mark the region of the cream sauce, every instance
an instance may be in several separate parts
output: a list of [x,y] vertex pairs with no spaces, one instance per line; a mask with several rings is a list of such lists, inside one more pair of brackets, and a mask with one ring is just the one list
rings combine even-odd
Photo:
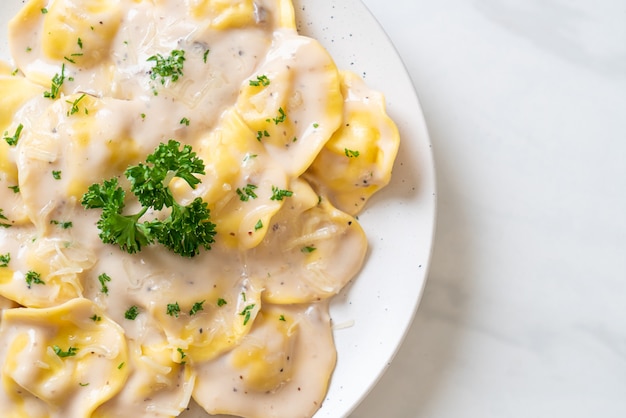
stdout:
[[[322,404],[335,363],[335,351],[327,303],[360,271],[368,247],[364,232],[354,217],[372,193],[387,184],[398,146],[398,131],[385,113],[383,95],[370,91],[358,77],[340,71],[318,41],[298,35],[289,0],[118,0],[114,1],[30,0],[9,25],[10,47],[18,73],[0,72],[0,125],[4,140],[0,141],[0,237],[0,361],[3,365],[0,389],[0,408],[7,417],[38,416],[45,417],[178,416],[194,398],[206,412],[255,417],[311,417]],[[85,210],[80,201],[90,185],[115,177],[129,190],[123,173],[171,138],[192,146],[207,167],[198,187],[193,190],[177,178],[169,185],[177,201],[184,205],[199,196],[208,204],[217,233],[212,248],[187,259],[154,244],[133,255],[101,242],[97,225],[101,210]],[[152,56],[168,57],[173,50],[184,51],[185,59],[177,81],[154,74]],[[281,200],[272,199],[274,188],[291,192]],[[127,191],[129,213],[140,206]],[[254,194],[242,199],[241,190],[252,184]],[[145,220],[165,215],[148,211]],[[59,87],[58,96],[53,96],[55,79]]]

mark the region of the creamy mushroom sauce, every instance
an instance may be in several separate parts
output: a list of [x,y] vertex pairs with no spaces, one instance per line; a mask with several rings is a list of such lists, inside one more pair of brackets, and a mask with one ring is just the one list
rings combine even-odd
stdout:
[[[369,89],[357,75],[339,70],[318,41],[297,34],[292,3],[284,0],[30,0],[8,25],[12,61],[0,65],[0,213],[0,362],[2,369],[0,408],[4,417],[167,417],[180,415],[192,398],[208,413],[252,417],[310,417],[321,407],[336,360],[327,302],[361,270],[368,242],[355,217],[371,195],[388,183],[399,142],[398,130],[385,112],[383,95]],[[155,245],[132,255],[99,240],[99,210],[87,210],[79,203],[90,185],[114,177],[124,180],[124,169],[139,162],[169,138],[191,145],[207,167],[196,190],[175,178],[170,185],[177,201],[184,203],[200,197],[207,202],[217,231],[212,249],[187,259]],[[179,79],[156,77],[152,55],[169,56],[174,51],[184,51],[184,64]],[[242,199],[237,191],[254,184],[255,198]],[[282,200],[272,200],[272,187],[292,192]],[[177,304],[181,312],[167,312],[169,304]],[[136,310],[134,319],[126,314],[132,306]]]

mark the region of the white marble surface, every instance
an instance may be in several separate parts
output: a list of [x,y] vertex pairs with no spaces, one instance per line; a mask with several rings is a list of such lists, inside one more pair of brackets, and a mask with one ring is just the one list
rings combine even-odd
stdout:
[[421,101],[433,144],[438,180],[438,224],[429,279],[411,330],[390,368],[352,417],[357,418],[427,417],[431,418],[484,417],[626,417],[626,0],[363,0],[386,30],[407,66]]

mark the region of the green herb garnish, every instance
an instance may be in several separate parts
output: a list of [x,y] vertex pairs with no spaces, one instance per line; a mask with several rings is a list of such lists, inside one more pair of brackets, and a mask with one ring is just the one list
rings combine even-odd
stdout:
[[261,75],[256,77],[256,80],[250,80],[248,85],[256,87],[261,86],[267,87],[270,83],[270,82],[269,78],[265,75]]
[[245,326],[249,321],[251,317],[251,311],[254,309],[255,305],[256,304],[250,304],[248,305],[238,314],[244,316],[243,326],[244,325]]
[[[192,257],[198,254],[200,246],[208,250],[214,241],[215,225],[209,221],[210,215],[207,203],[199,197],[186,206],[180,205],[174,198],[168,186],[170,181],[175,177],[183,179],[194,189],[200,181],[195,174],[204,174],[204,165],[188,145],[181,147],[177,141],[171,140],[166,144],[161,144],[146,160],[146,164],[141,163],[126,170],[125,174],[131,185],[131,192],[136,196],[143,207],[138,213],[131,215],[122,214],[125,207],[125,192],[118,183],[116,178],[92,185],[82,199],[82,203],[87,209],[99,208],[103,210],[98,225],[102,242],[116,244],[123,250],[133,253],[156,241],[181,256]],[[140,218],[151,208],[158,211],[165,207],[170,208],[170,214],[166,219],[141,222]]]
[[179,302],[176,302],[172,304],[168,304],[166,310],[167,315],[177,317],[179,317],[180,311],[180,307],[178,303]]
[[291,197],[293,194],[293,192],[288,190],[279,189],[278,187],[274,186],[272,186],[272,195],[270,199],[271,200],[273,200],[282,201],[284,197]]
[[185,50],[172,50],[169,57],[164,57],[160,54],[153,55],[146,60],[149,61],[153,61],[154,65],[151,71],[151,79],[155,80],[159,76],[161,84],[164,85],[167,79],[171,80],[171,82],[176,82],[183,73],[182,71],[185,59]]
[[60,93],[60,89],[65,80],[65,64],[62,64],[61,73],[59,74],[57,73],[52,79],[51,87],[50,91],[45,91],[42,95],[46,98],[56,99]]
[[5,131],[4,135],[4,139],[7,143],[9,146],[13,146],[17,145],[20,136],[23,129],[23,124],[20,123],[17,127],[15,132],[13,136],[8,137],[8,132]]
[[13,224],[2,222],[3,221],[8,221],[8,219],[3,213],[3,209],[0,208],[0,227],[6,228],[10,228],[12,225]]
[[241,201],[248,201],[250,198],[255,199],[258,197],[253,190],[257,189],[257,186],[252,184],[247,184],[245,187],[236,189],[236,192],[239,197]]
[[78,351],[78,348],[70,346],[67,351],[63,351],[59,346],[55,345],[52,348],[56,355],[62,358],[75,356],[77,351]]
[[33,271],[28,271],[25,276],[25,281],[27,285],[28,288],[30,289],[33,284],[45,285],[45,282],[41,279],[41,275],[37,272]]
[[286,115],[282,107],[279,107],[278,111],[280,115],[275,118],[272,118],[272,119],[276,125],[285,121]]
[[197,302],[195,302],[189,312],[189,315],[192,316],[196,314],[198,312],[204,310],[203,305],[205,301],[204,299],[203,301]]
[[[72,105],[70,110],[67,112],[67,116],[73,115],[79,111],[78,104],[86,95],[84,92],[83,94],[72,102],[71,103],[68,99],[66,102]],[[88,111],[86,107],[85,110],[85,114],[88,114]]]
[[50,224],[56,225],[62,228],[63,229],[68,229],[72,227],[73,225],[72,221],[67,221],[63,222],[56,220],[52,220],[51,219]]
[[109,275],[105,273],[103,273],[98,276],[98,279],[101,285],[101,292],[105,294],[108,294],[108,287],[106,283],[111,281],[111,279]]
[[135,305],[134,305],[127,309],[127,310],[124,315],[125,319],[131,320],[135,320],[139,313],[139,308]]
[[8,267],[8,265],[11,259],[11,257],[10,253],[5,253],[7,254],[0,254],[0,267]]

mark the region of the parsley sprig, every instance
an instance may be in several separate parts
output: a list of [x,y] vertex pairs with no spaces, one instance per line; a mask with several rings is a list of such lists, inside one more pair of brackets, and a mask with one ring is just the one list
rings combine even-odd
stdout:
[[[126,193],[115,178],[91,185],[82,199],[82,204],[88,209],[101,208],[102,212],[98,225],[102,242],[120,245],[121,249],[131,254],[156,241],[181,256],[192,257],[198,254],[200,246],[208,250],[214,241],[215,225],[210,222],[210,212],[207,204],[199,197],[187,205],[181,205],[174,198],[168,186],[171,180],[176,177],[183,179],[190,187],[195,188],[200,182],[195,174],[204,174],[204,164],[188,144],[180,148],[180,143],[171,139],[167,144],[160,144],[155,151],[146,158],[146,164],[141,163],[126,170],[125,175],[131,184],[131,190],[143,207],[138,213],[128,215],[124,214]],[[164,220],[155,219],[142,222],[140,220],[150,208],[158,211],[165,207],[170,208],[170,215]]]

